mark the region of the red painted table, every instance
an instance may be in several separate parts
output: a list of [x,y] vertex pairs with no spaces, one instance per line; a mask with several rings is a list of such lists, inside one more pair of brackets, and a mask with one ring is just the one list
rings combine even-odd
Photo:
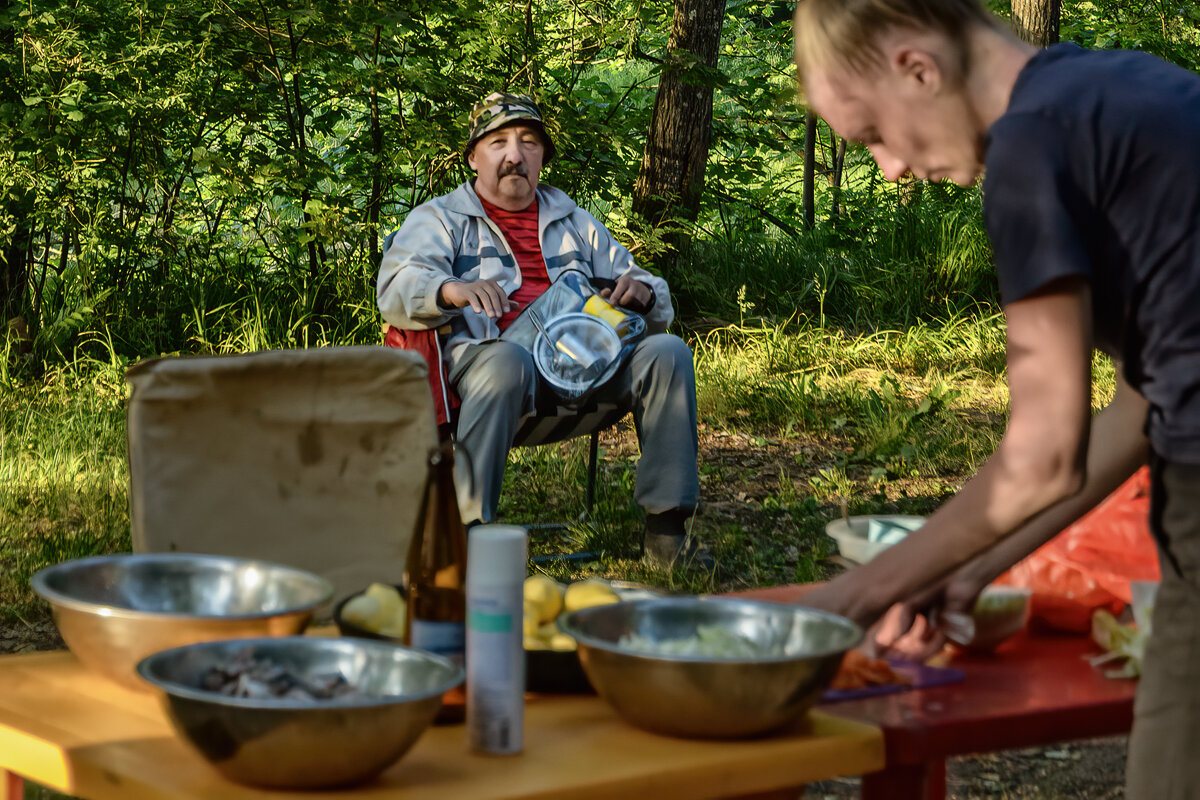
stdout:
[[[939,799],[945,796],[945,758],[952,756],[1033,746],[1067,740],[1126,733],[1130,730],[1136,681],[1107,679],[1083,657],[1099,652],[1086,636],[1022,635],[1002,644],[993,655],[960,654],[951,663],[967,674],[961,683],[821,706],[825,712],[876,725],[884,731],[887,766],[882,771],[863,776],[862,796],[867,800],[914,800]],[[797,585],[742,592],[738,596],[794,603],[811,587]]]

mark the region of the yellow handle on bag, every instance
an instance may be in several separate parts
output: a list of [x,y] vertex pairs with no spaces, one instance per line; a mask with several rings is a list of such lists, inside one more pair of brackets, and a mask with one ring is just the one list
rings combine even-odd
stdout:
[[599,318],[606,322],[615,329],[619,328],[625,320],[625,313],[615,307],[599,295],[592,295],[586,301],[582,310],[586,313]]

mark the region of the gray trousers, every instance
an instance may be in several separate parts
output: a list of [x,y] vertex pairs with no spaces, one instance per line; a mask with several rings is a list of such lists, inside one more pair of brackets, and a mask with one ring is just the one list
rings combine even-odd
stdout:
[[1173,463],[1154,457],[1152,461],[1151,529],[1158,544],[1162,578],[1155,600],[1152,627],[1135,702],[1133,731],[1130,739],[1125,795],[1128,800],[1200,800],[1200,680],[1200,465]]
[[635,347],[622,369],[587,401],[597,408],[579,413],[560,408],[554,417],[537,416],[536,402],[540,379],[528,349],[502,340],[467,345],[457,354],[449,375],[450,384],[462,400],[457,423],[457,440],[468,451],[473,467],[473,480],[459,479],[459,505],[465,522],[495,520],[507,456],[512,446],[542,444],[592,433],[632,411],[641,450],[634,499],[649,513],[659,513],[675,508],[694,509],[698,500],[697,421],[694,368],[691,351],[680,338],[666,333],[647,336]]

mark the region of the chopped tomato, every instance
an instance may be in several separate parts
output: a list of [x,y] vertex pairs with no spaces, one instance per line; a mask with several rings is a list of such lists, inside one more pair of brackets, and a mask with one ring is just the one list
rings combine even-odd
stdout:
[[857,650],[851,650],[846,653],[830,688],[839,690],[858,689],[887,684],[902,684],[906,685],[910,682],[907,677],[896,672],[885,660],[871,657]]

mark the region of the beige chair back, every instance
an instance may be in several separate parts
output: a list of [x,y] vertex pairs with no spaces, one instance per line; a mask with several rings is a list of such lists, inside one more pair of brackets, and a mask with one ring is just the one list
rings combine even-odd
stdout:
[[417,354],[376,346],[262,352],[248,355],[155,359],[129,369],[128,435],[132,537],[135,552],[198,552],[261,558],[307,569],[331,579],[338,599],[375,581],[399,584],[424,485],[428,451],[437,441],[426,367]]

